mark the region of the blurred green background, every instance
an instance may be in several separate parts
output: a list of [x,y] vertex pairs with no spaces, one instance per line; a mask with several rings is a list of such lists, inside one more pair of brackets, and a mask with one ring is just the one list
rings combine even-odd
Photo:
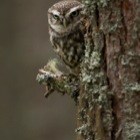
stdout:
[[76,127],[76,107],[73,100],[69,97],[67,95],[63,96],[57,93],[52,94],[48,99],[44,98],[45,87],[39,85],[36,80],[36,76],[38,72],[38,69],[44,66],[50,58],[54,58],[55,56],[49,40],[48,32],[47,15],[47,9],[54,3],[58,1],[54,0],[0,0],[0,140],[74,140],[76,136],[74,131]]

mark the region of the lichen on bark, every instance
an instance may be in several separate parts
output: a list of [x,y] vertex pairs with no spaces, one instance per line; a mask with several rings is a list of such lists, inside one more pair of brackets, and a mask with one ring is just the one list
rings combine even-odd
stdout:
[[[85,17],[88,21],[86,25],[87,31],[85,35],[85,57],[82,62],[81,67],[81,73],[76,77],[71,77],[71,75],[59,74],[55,71],[50,73],[47,75],[47,81],[45,81],[48,86],[60,92],[65,93],[72,96],[77,103],[78,110],[77,115],[77,127],[76,131],[78,135],[76,140],[136,140],[140,139],[140,78],[140,18],[139,19],[140,11],[140,1],[136,0],[112,0],[83,0],[83,4],[85,5]],[[41,74],[40,76],[45,76]]]
[[106,72],[105,68],[104,53],[103,54],[105,47],[104,40],[104,36],[103,32],[99,30],[98,23],[97,6],[96,1],[86,1],[88,0],[82,2],[85,4],[85,12],[89,18],[90,22],[89,23],[89,28],[85,36],[85,44],[86,48],[85,53],[85,57],[83,62],[81,66],[81,75],[82,89],[80,92],[79,101],[78,116],[78,126],[79,126],[76,131],[79,133],[77,140],[81,140],[85,139],[87,140],[100,139],[102,140],[107,139],[109,140],[111,136],[112,124],[112,119],[111,99],[111,93],[109,89],[108,84]]
[[[80,94],[81,100],[80,98],[79,115],[81,112],[81,122],[78,122],[79,126],[78,132],[81,128],[80,136],[83,132],[84,139],[103,139],[128,140],[139,139],[139,132],[140,112],[138,109],[140,106],[140,92],[139,87],[140,83],[140,35],[138,31],[140,30],[140,19],[138,15],[140,14],[140,1],[135,0],[133,1],[127,0],[121,1],[99,0],[101,1],[93,0],[83,0],[86,10],[87,15],[91,21],[91,26],[92,30],[88,30],[87,34],[91,34],[85,38],[86,42],[86,53],[84,61],[83,61],[81,78],[83,83],[83,87]],[[79,136],[76,140],[82,140],[83,138]],[[90,53],[89,49],[92,49],[92,53]],[[108,122],[107,125],[103,122]],[[103,115],[106,110],[105,116]],[[109,115],[106,113],[109,112]]]

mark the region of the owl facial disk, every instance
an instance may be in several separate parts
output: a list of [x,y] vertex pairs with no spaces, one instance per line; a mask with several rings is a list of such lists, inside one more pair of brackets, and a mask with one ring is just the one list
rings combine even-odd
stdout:
[[57,8],[55,9],[50,8],[48,11],[48,21],[51,28],[55,31],[56,31],[56,33],[62,34],[70,32],[73,30],[75,30],[75,26],[77,29],[77,27],[80,23],[81,15],[82,12],[81,12],[83,9],[83,5],[78,5],[78,6],[71,8],[67,9],[67,11],[58,10]]

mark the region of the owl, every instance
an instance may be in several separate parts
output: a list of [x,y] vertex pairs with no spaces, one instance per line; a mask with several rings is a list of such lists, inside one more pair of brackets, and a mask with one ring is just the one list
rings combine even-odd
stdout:
[[83,16],[83,8],[84,10],[83,4],[75,0],[70,0],[68,1],[64,0],[59,2],[58,2],[48,9],[48,22],[49,28],[50,40],[54,50],[60,57],[63,61],[70,69],[73,73],[77,73],[79,71],[79,67],[82,60],[84,56],[85,49],[84,42],[84,38],[85,30],[84,26],[82,22]]

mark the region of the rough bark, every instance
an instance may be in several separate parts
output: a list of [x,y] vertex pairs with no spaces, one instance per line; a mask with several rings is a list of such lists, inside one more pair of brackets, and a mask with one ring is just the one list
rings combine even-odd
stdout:
[[36,79],[47,87],[47,96],[55,90],[70,95],[76,102],[78,107],[77,118],[77,124],[78,126],[76,130],[77,134],[77,140],[140,140],[140,17],[140,1],[138,0],[83,0],[83,4],[85,5],[85,17],[87,32],[85,35],[85,47],[86,45],[85,57],[81,65],[81,70],[80,77],[76,77],[71,75],[65,75],[57,69],[55,61],[48,64],[45,68],[41,70]]
[[85,39],[86,51],[85,59],[82,65],[81,83],[81,87],[79,99],[78,112],[78,127],[76,131],[78,132],[77,140],[140,140],[140,17],[140,0],[100,0],[83,0],[86,10],[87,15],[89,16],[91,20],[90,24],[91,28],[87,32]]

